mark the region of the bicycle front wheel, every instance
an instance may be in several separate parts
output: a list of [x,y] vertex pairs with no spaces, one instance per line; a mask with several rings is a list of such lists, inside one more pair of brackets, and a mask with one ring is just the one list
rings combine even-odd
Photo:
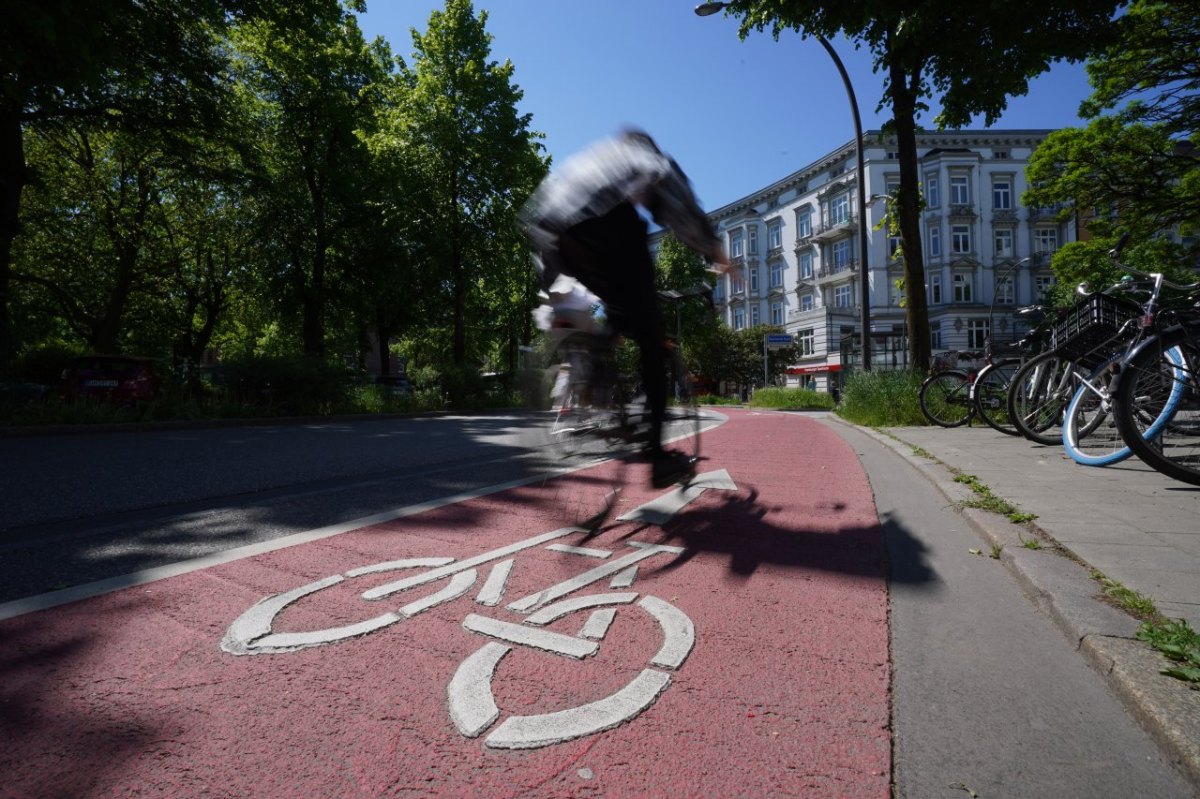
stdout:
[[1129,447],[1141,460],[1165,475],[1195,485],[1200,485],[1200,391],[1195,370],[1200,363],[1200,349],[1194,339],[1197,330],[1178,329],[1166,333],[1142,346],[1124,367],[1116,391],[1116,412],[1118,428]]
[[950,428],[960,426],[967,423],[975,412],[970,397],[970,378],[967,372],[956,370],[945,370],[931,375],[924,380],[919,391],[919,404],[923,413],[930,422],[937,425]]
[[975,413],[988,425],[999,432],[1015,436],[1020,435],[1009,414],[1008,403],[1009,389],[1016,372],[1022,363],[1019,358],[998,360],[981,370],[976,379],[972,389]]
[[1090,466],[1106,466],[1125,460],[1133,453],[1125,444],[1117,428],[1113,405],[1112,387],[1123,355],[1114,355],[1107,359],[1084,380],[1076,391],[1066,409],[1062,432],[1062,441],[1066,453],[1079,464]]
[[1065,410],[1081,381],[1073,362],[1048,351],[1028,361],[1014,375],[1007,398],[1010,418],[1016,430],[1030,440],[1043,445],[1062,445],[1062,426]]

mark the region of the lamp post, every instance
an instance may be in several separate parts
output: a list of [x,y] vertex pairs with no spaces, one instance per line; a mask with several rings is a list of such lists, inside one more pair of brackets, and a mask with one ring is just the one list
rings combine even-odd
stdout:
[[[865,372],[871,370],[870,315],[870,297],[866,207],[867,203],[866,196],[864,144],[859,108],[851,81],[842,61],[828,40],[820,35],[813,34],[832,59],[842,79],[851,108],[855,133],[856,151],[856,176],[858,187],[858,213],[861,263],[860,288],[860,316],[863,368]],[[696,16],[706,17],[720,12],[729,5],[725,2],[705,2],[695,7]]]

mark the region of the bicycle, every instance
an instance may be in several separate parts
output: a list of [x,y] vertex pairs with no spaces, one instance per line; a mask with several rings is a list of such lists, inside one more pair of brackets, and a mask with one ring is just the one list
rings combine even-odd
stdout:
[[[649,445],[649,412],[644,394],[619,363],[618,338],[612,331],[551,330],[549,364],[544,371],[541,396],[546,398],[550,413],[545,425],[545,444],[559,469],[608,462],[607,470],[589,475],[582,485],[575,487],[564,507],[573,524],[595,531],[605,523],[618,503],[627,478],[626,471],[632,455]],[[692,464],[701,460],[701,431],[707,419],[698,407],[695,381],[683,361],[678,341],[669,334],[664,341],[668,401],[663,424],[663,443],[682,443],[681,450]],[[711,287],[701,284],[691,288],[660,293],[660,299],[670,304],[700,298],[712,309]]]
[[[613,552],[564,544],[561,539],[584,531],[574,526],[537,535],[472,557],[416,557],[366,565],[269,596],[251,606],[230,624],[221,642],[221,651],[238,656],[281,655],[311,648],[339,644],[387,629],[465,596],[474,587],[485,565],[492,564],[473,601],[482,609],[465,615],[460,628],[488,640],[460,662],[446,688],[448,714],[460,735],[476,739],[492,728],[483,745],[495,749],[532,749],[557,744],[601,732],[636,718],[664,692],[695,646],[695,627],[685,612],[667,600],[631,590],[642,562],[660,555],[684,556],[685,548],[625,539],[624,544],[633,550],[609,559]],[[542,654],[581,660],[595,654],[613,626],[618,611],[636,607],[645,613],[661,634],[661,645],[627,684],[605,697],[553,712],[511,715],[493,728],[502,711],[492,687],[508,653],[521,648],[539,658]],[[501,606],[519,555],[525,563],[537,548],[562,556],[604,560],[579,574],[533,592]],[[346,606],[346,587],[357,581],[370,585],[356,596],[369,602],[388,600],[393,608],[363,621],[304,631],[286,630],[291,618],[312,618],[304,613],[290,615],[288,608],[311,597],[332,616],[354,615]],[[546,626],[579,612],[587,612],[586,622],[573,633],[550,631]],[[444,581],[445,585],[429,594],[397,603],[395,598]],[[608,579],[608,591],[579,595],[580,591]],[[499,610],[523,616],[515,622],[493,616]]]
[[[1065,451],[1075,462],[1091,466],[1107,466],[1124,460],[1134,453],[1118,428],[1114,402],[1117,379],[1126,361],[1141,343],[1160,329],[1164,318],[1173,318],[1174,299],[1162,300],[1164,288],[1188,292],[1200,285],[1183,286],[1166,281],[1161,273],[1148,273],[1125,268],[1143,279],[1141,284],[1131,275],[1127,275],[1118,283],[1104,292],[1090,294],[1074,306],[1056,329],[1056,352],[1095,366],[1080,382],[1064,412],[1062,440]],[[1164,400],[1158,395],[1140,397],[1134,393],[1128,397],[1126,411],[1136,417],[1143,436],[1152,438],[1160,434],[1180,396],[1178,389]],[[1162,351],[1155,369],[1178,374],[1177,379],[1182,383],[1183,354],[1177,347]],[[1115,290],[1130,295],[1141,292],[1148,296],[1138,304],[1110,296]],[[1125,242],[1124,237],[1110,253],[1115,262]]]
[[[936,358],[930,374],[922,381],[918,395],[920,410],[932,424],[950,428],[958,427],[968,423],[976,413],[972,388],[977,376],[973,363],[983,358],[983,353],[975,351],[950,351]],[[954,362],[972,364],[968,369],[955,368]]]

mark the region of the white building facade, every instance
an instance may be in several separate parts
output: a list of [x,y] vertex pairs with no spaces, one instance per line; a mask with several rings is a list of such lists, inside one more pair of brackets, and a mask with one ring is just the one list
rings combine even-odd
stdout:
[[[873,130],[865,133],[865,187],[857,186],[855,145],[853,141],[762,190],[708,214],[725,243],[735,268],[715,286],[714,297],[725,322],[734,329],[775,324],[794,336],[801,356],[789,370],[788,383],[828,390],[838,382],[844,357],[853,360],[847,345],[861,333],[861,281],[867,279],[874,368],[896,368],[906,352],[901,262],[897,258],[898,239],[876,227],[887,213],[883,198],[899,184],[899,167],[894,140]],[[1075,224],[1057,221],[1054,210],[1021,207],[1020,198],[1026,188],[1024,169],[1034,149],[1050,130],[935,131],[918,135],[919,171],[925,205],[921,219],[932,352],[982,349],[986,338],[1011,339],[1014,334],[1013,309],[1039,301],[1053,282],[1049,255],[1076,236]],[[858,192],[867,196],[867,241],[859,240]],[[1016,264],[1029,255],[1042,256],[1025,265]],[[862,269],[864,247],[868,256],[866,275]]]

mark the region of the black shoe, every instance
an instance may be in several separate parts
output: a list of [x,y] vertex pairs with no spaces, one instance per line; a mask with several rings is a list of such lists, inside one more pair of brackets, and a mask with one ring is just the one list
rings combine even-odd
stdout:
[[693,459],[679,452],[661,451],[653,456],[652,463],[652,487],[657,488],[664,488],[676,483],[682,482],[695,474],[695,463]]

